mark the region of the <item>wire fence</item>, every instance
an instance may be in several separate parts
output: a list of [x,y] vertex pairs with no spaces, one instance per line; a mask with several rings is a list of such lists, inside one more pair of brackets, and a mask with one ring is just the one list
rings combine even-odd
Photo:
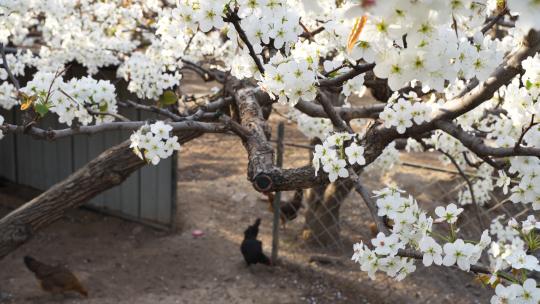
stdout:
[[[336,252],[345,252],[346,247],[341,236],[341,227],[343,223],[340,219],[340,208],[343,202],[353,190],[353,184],[346,181],[304,190],[298,189],[287,194],[276,193],[273,202],[274,221],[272,255],[273,259],[277,259],[280,245],[280,234],[290,234],[290,227],[293,226],[294,234],[299,232],[304,243],[319,248]],[[313,146],[283,141],[284,123],[279,123],[278,128],[278,136],[275,142],[277,146],[277,165],[281,166],[285,149],[300,149],[306,151],[311,151]],[[303,224],[300,219],[304,219]]]
[[[377,228],[361,196],[354,191],[354,184],[352,180],[340,180],[325,186],[276,195],[274,202],[273,257],[278,259],[279,249],[288,240],[318,253],[322,252],[349,259],[353,244],[361,240],[367,242],[377,234]],[[412,161],[403,161],[392,170],[387,178],[391,179],[401,174],[401,178],[414,186],[403,189],[417,199],[421,206],[431,211],[438,206],[455,202],[460,192],[467,189],[468,185],[460,173],[441,164],[434,164],[430,162],[422,162],[422,156]],[[490,193],[490,201],[479,208],[475,208],[471,205],[462,206],[467,211],[462,213],[459,224],[461,234],[468,239],[478,239],[484,230],[489,228],[491,221],[498,216],[504,215],[506,219],[513,218],[522,221],[531,210],[529,206],[522,204],[513,204],[501,193],[495,191]],[[282,136],[276,141],[278,148],[278,159],[289,149],[295,149],[299,151],[311,151],[313,145],[284,142]],[[370,191],[377,190],[387,185],[379,172],[373,172],[365,180]],[[415,175],[421,177],[429,175],[415,183],[410,181]],[[468,172],[469,178],[476,178],[473,173]]]

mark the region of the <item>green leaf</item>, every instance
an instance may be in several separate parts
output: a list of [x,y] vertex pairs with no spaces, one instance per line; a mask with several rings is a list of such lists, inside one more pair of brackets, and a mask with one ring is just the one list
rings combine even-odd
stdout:
[[37,113],[41,116],[39,117],[43,117],[48,113],[49,109],[47,105],[46,104],[38,103],[36,104],[35,104],[34,108],[36,112]]
[[528,90],[533,86],[533,83],[529,80],[527,80],[525,85]]
[[178,99],[178,98],[174,92],[169,90],[167,91],[166,91],[160,96],[159,100],[159,104],[163,106],[173,105],[177,103]]
[[102,113],[106,113],[108,110],[108,105],[105,101],[103,104],[102,102],[99,106],[99,111]]
[[331,73],[328,75],[328,78],[333,78],[339,75],[340,74],[339,71],[335,71]]

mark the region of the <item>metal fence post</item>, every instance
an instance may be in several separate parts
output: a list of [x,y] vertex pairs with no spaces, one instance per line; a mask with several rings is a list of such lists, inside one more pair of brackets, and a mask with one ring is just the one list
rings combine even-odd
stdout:
[[[280,214],[281,196],[281,192],[277,191],[274,197],[273,204],[273,212],[274,210],[273,219],[273,230],[272,249],[272,253],[271,257],[273,262],[277,262],[278,255],[279,239],[279,226]],[[284,137],[284,129],[285,127],[283,122],[278,123],[277,136],[277,142],[276,165],[281,168],[283,163],[283,153],[284,147],[283,143]]]

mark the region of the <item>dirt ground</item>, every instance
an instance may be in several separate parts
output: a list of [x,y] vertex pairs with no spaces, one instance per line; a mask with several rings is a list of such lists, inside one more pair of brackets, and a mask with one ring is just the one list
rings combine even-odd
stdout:
[[[262,217],[261,237],[266,252],[271,252],[271,214],[262,200],[263,196],[255,192],[245,177],[246,159],[244,149],[235,137],[224,135],[207,135],[183,147],[179,164],[178,201],[178,231],[162,232],[133,223],[82,209],[70,212],[64,218],[38,234],[34,239],[0,262],[0,303],[241,303],[487,303],[490,291],[479,291],[472,281],[472,276],[455,270],[436,268],[424,269],[420,265],[415,273],[402,282],[395,282],[381,275],[373,282],[349,261],[350,253],[342,252],[337,254],[341,259],[339,264],[323,265],[309,262],[310,256],[322,252],[304,245],[299,236],[304,218],[300,217],[281,231],[280,265],[274,267],[259,266],[246,268],[239,250],[243,229],[257,217]],[[33,276],[24,267],[22,260],[24,255],[31,255],[49,263],[61,263],[67,265],[79,276],[91,293],[87,300],[74,295],[63,298],[49,296],[40,290]],[[345,242],[349,243],[370,239],[367,224],[371,221],[358,196],[352,194],[344,206],[343,231]],[[374,189],[393,179],[411,191],[435,177],[428,174],[420,174],[399,166],[396,171],[373,179],[369,184]],[[10,193],[18,190],[3,187],[0,199],[0,214],[4,214],[25,200]],[[307,159],[307,151],[287,148],[285,156],[287,166],[304,164]],[[290,125],[287,129],[289,138],[296,141],[303,139]],[[192,229],[202,229],[206,235],[195,240],[191,234]],[[437,195],[436,189],[429,189],[429,193],[423,193],[425,201]]]
[[[177,230],[165,232],[83,209],[71,211],[62,219],[36,235],[31,241],[0,261],[0,303],[94,303],[98,304],[119,303],[133,304],[170,303],[256,303],[261,304],[284,303],[488,303],[492,292],[478,288],[471,275],[453,269],[433,267],[425,270],[419,261],[417,271],[402,282],[396,282],[380,274],[373,282],[350,259],[353,243],[370,239],[368,224],[372,221],[360,197],[352,194],[343,205],[341,225],[344,245],[341,251],[328,253],[305,245],[300,236],[304,220],[302,214],[284,230],[280,229],[280,260],[275,267],[258,266],[247,268],[239,251],[244,229],[258,217],[262,218],[260,237],[268,254],[271,249],[272,214],[268,211],[262,195],[254,191],[246,177],[246,152],[237,138],[229,135],[206,135],[183,146],[180,155],[178,173],[178,187]],[[436,202],[448,191],[443,182],[452,182],[453,176],[400,166],[381,176],[364,175],[370,189],[379,189],[390,183],[396,184],[416,195],[423,207],[433,211]],[[66,265],[78,275],[91,294],[87,299],[72,294],[65,297],[53,297],[41,291],[33,275],[25,268],[22,260],[24,255],[31,255],[47,263],[60,263]],[[0,188],[0,217],[31,197],[31,192],[10,187]],[[285,151],[285,167],[306,165],[308,159],[308,151],[288,147]],[[286,141],[298,143],[308,143],[292,124],[287,124]],[[339,262],[325,265],[310,262],[310,257],[316,254],[331,254]],[[415,162],[436,163],[435,156],[406,156]],[[206,234],[200,238],[193,238],[191,232],[199,228]],[[284,118],[273,114],[272,125]],[[431,185],[434,179],[441,179],[443,184]]]

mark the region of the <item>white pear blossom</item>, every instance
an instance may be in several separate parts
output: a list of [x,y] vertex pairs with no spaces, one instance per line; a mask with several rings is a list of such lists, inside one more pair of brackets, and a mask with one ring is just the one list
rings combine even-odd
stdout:
[[428,236],[424,236],[420,242],[419,247],[421,252],[423,252],[423,263],[425,266],[429,266],[433,264],[440,265],[442,264],[442,247],[432,238]]
[[197,21],[198,19],[200,29],[204,32],[207,32],[213,28],[220,29],[224,24],[222,13],[224,9],[224,2],[216,0],[208,0],[206,1],[200,1],[198,11],[197,9],[195,17]]
[[327,163],[323,166],[323,170],[328,174],[330,182],[332,182],[336,181],[338,177],[340,177],[345,178],[349,176],[349,172],[348,171],[345,167],[346,167],[346,161],[342,159],[332,159]]
[[363,147],[356,144],[357,143],[352,143],[351,145],[345,148],[345,154],[347,155],[349,163],[352,165],[356,164],[360,165],[364,165],[366,162],[363,156],[364,152],[364,148]]
[[529,215],[526,220],[522,222],[522,230],[524,233],[528,233],[536,229],[540,229],[540,222],[537,221],[534,215]]
[[390,99],[389,103],[381,113],[379,117],[384,123],[385,127],[389,128],[394,127],[397,129],[398,133],[403,134],[409,128],[415,124],[418,125],[431,120],[431,115],[433,106],[434,105],[422,102],[419,98],[412,94],[408,96],[400,97],[395,93]]
[[505,304],[514,303],[517,296],[517,290],[512,285],[507,287],[506,287],[502,284],[498,284],[495,290],[496,295],[493,296],[490,301],[491,304]]
[[540,266],[537,258],[531,255],[526,254],[525,250],[514,250],[505,260],[513,267],[511,268],[520,269],[524,268],[532,271],[536,271],[540,270]]
[[451,224],[455,223],[457,220],[459,215],[463,212],[464,208],[458,208],[454,203],[450,204],[446,207],[447,208],[440,206],[435,209],[435,214],[440,217],[435,221],[437,222],[441,222],[445,221]]
[[540,302],[540,288],[537,287],[537,282],[533,279],[526,279],[522,286],[517,285],[515,289],[516,303],[522,303],[526,304],[530,303],[531,304]]
[[465,243],[460,238],[453,243],[446,243],[443,247],[445,255],[442,262],[446,266],[451,266],[456,264],[461,269],[465,271],[469,271],[471,263],[471,255],[473,254],[474,246],[470,244]]
[[316,138],[323,140],[327,138],[333,130],[333,126],[330,120],[325,118],[314,118],[299,111],[295,112],[296,116],[296,120],[298,125],[298,129],[307,137],[311,139]]
[[372,243],[375,248],[375,253],[382,255],[388,255],[393,256],[397,254],[398,250],[403,248],[404,244],[399,240],[399,236],[396,234],[392,234],[387,237],[384,233],[380,232],[375,239],[372,240]]
[[161,121],[157,121],[156,123],[149,125],[147,124],[142,127],[131,135],[130,140],[131,142],[130,147],[138,157],[154,165],[159,164],[160,160],[170,157],[173,153],[181,149],[177,136],[170,136],[173,127]]

